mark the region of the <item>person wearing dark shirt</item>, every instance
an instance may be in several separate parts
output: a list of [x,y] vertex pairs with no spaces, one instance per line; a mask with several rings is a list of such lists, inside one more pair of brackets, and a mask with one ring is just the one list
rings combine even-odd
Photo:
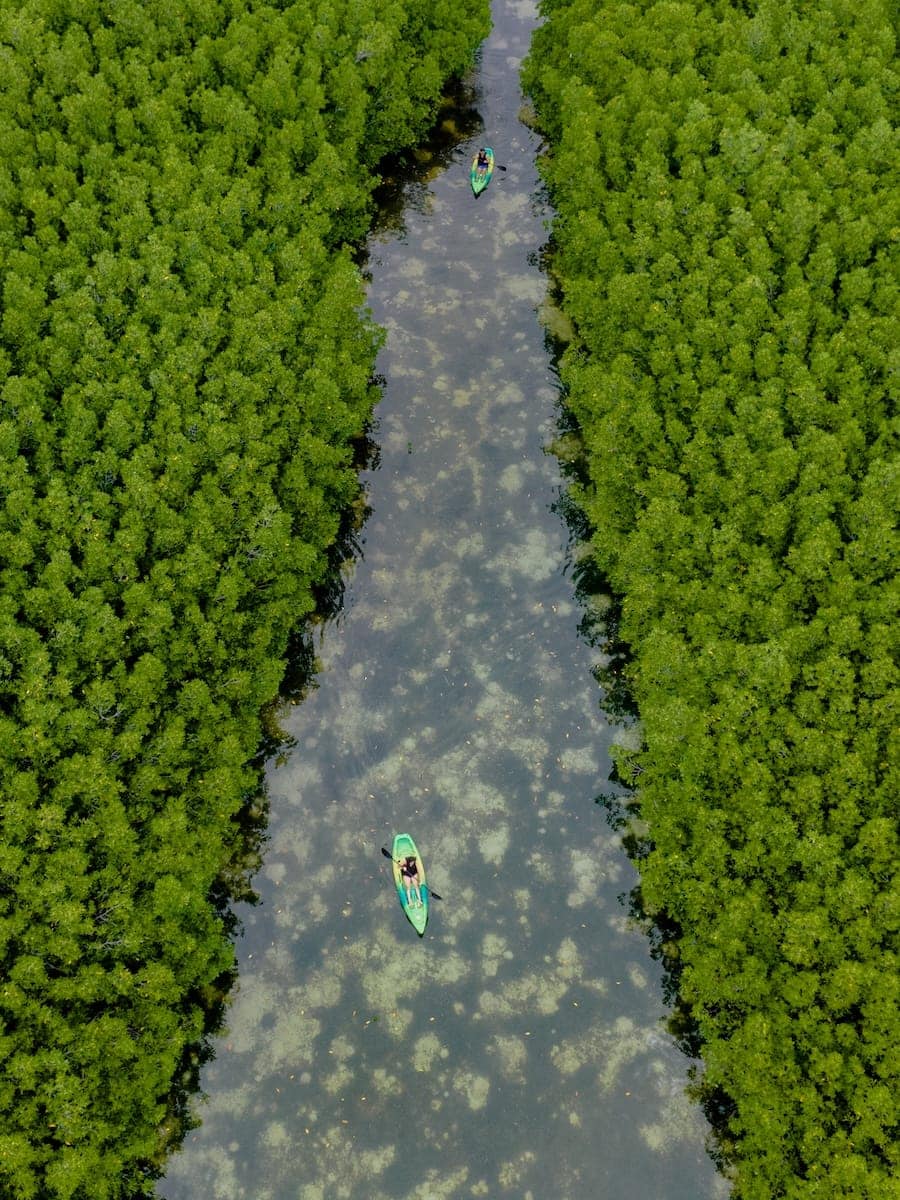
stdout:
[[401,880],[406,890],[408,907],[413,907],[413,891],[415,894],[418,907],[422,907],[422,900],[419,888],[419,879],[416,857],[408,854],[400,865]]

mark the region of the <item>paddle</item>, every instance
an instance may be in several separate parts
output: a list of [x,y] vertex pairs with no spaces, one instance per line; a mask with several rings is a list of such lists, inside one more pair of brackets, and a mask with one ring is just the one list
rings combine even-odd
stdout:
[[[384,847],[381,847],[381,853],[387,858],[398,865],[401,865],[398,860],[393,859],[391,852]],[[429,897],[439,900],[443,899],[441,895],[437,893],[427,884]]]

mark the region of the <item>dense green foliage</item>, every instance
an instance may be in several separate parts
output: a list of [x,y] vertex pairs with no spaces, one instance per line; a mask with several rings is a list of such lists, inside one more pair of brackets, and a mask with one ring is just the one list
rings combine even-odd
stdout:
[[0,1195],[89,1199],[144,1194],[169,1136],[167,1101],[187,1048],[200,1035],[211,993],[233,963],[220,896],[235,854],[237,815],[259,791],[260,710],[278,691],[289,633],[313,606],[312,593],[345,508],[359,492],[351,451],[373,408],[371,373],[378,335],[362,316],[363,286],[346,245],[366,232],[375,162],[420,135],[447,76],[465,67],[489,23],[485,0],[298,1],[8,1],[0,4],[0,618],[0,1058]]
[[562,360],[563,376],[584,443],[584,475],[574,494],[590,523],[594,559],[622,600],[621,635],[632,651],[630,677],[645,743],[620,769],[632,772],[651,836],[640,862],[644,907],[676,923],[680,995],[698,1024],[705,1060],[702,1093],[721,1118],[722,1149],[742,1200],[879,1200],[898,1195],[898,1012],[898,584],[900,481],[896,395],[898,337],[896,68],[892,6],[879,0],[725,2],[542,0],[545,17],[524,74],[550,145],[543,167],[556,209],[554,270],[577,336]]

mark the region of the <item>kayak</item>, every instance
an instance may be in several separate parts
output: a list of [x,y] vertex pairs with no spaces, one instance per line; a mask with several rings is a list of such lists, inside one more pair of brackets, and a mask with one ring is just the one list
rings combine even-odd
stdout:
[[470,174],[471,185],[474,195],[478,196],[488,185],[492,177],[494,166],[494,151],[489,147],[485,147],[485,153],[488,160],[488,167],[479,169],[477,164],[478,160],[477,152],[473,159]]
[[[421,937],[424,932],[428,916],[429,898],[424,865],[413,839],[409,834],[401,833],[394,837],[392,852],[392,870],[401,906],[409,920]],[[408,855],[414,855],[416,859],[419,883],[419,889],[422,899],[421,907],[417,903],[414,891],[412,907],[408,905],[406,890],[401,879],[400,864]]]

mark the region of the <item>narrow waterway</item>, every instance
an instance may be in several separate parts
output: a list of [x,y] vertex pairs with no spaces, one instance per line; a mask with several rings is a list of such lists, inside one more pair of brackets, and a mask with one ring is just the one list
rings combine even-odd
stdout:
[[[704,1149],[706,1125],[683,1093],[689,1064],[667,1034],[659,970],[620,897],[635,883],[631,867],[594,798],[608,787],[610,743],[620,734],[599,709],[593,652],[581,638],[564,523],[554,508],[561,486],[557,462],[545,449],[556,434],[557,390],[538,315],[547,285],[536,260],[547,234],[535,167],[537,140],[519,121],[518,69],[536,20],[533,0],[494,0],[494,26],[471,84],[483,128],[447,151],[433,172],[408,181],[402,214],[370,239],[371,308],[389,334],[378,367],[387,384],[378,416],[379,467],[365,476],[371,511],[341,613],[320,636],[318,686],[286,721],[295,744],[268,771],[271,823],[257,906],[241,910],[240,977],[214,1058],[203,1073],[202,1125],[189,1135],[157,1191],[168,1200],[452,1200],[466,1198],[700,1200],[727,1194]],[[421,942],[402,914],[381,849],[399,829],[414,834],[440,895]],[[494,146],[502,170],[477,202],[468,188],[468,162],[480,141]]]

